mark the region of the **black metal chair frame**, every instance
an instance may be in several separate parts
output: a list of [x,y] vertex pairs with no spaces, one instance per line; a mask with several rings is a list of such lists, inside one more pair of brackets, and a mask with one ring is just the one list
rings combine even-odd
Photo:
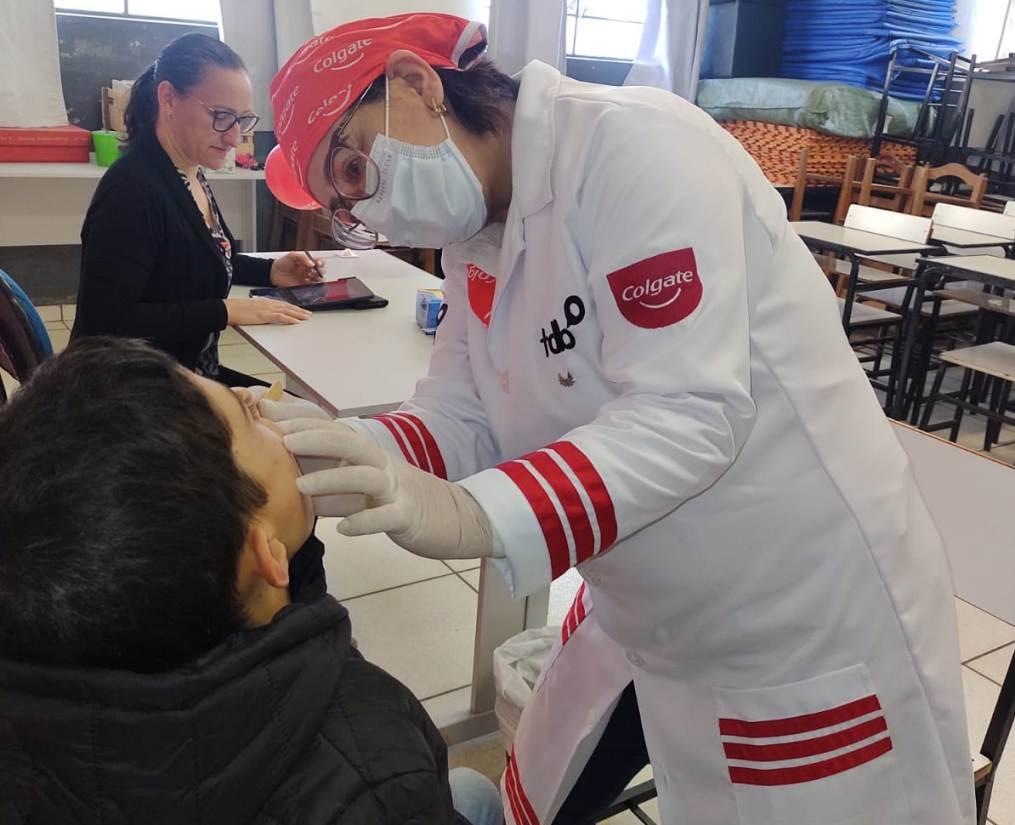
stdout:
[[[976,57],[966,58],[953,51],[947,59],[918,48],[907,46],[892,50],[887,70],[870,155],[879,157],[884,142],[913,146],[917,149],[917,162],[939,165],[952,161],[952,151],[967,138],[970,125],[966,121],[970,91],[976,65]],[[887,135],[885,131],[890,97],[894,82],[903,74],[926,76],[928,80],[912,138]],[[899,60],[907,55],[929,63],[931,67],[906,65]]]

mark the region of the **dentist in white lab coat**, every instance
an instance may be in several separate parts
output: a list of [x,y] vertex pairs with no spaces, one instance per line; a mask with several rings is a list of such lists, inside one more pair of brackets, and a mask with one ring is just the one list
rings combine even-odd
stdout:
[[586,582],[520,728],[503,787],[507,819],[518,825],[550,823],[587,760],[624,686],[635,683],[664,822],[670,825],[969,825],[974,807],[951,586],[942,545],[909,466],[842,332],[834,294],[787,221],[782,201],[737,142],[692,105],[658,89],[601,87],[575,82],[537,61],[510,80],[482,61],[483,27],[443,15],[410,15],[350,23],[309,42],[280,72],[272,87],[281,150],[292,187],[334,211],[336,237],[366,247],[378,231],[397,243],[444,247],[447,307],[429,373],[400,411],[365,421],[298,420],[302,407],[265,402],[265,413],[286,421],[287,445],[297,456],[333,462],[299,482],[321,515],[347,516],[338,529],[347,536],[384,531],[410,552],[436,558],[492,557],[517,598],[533,593],[576,565]]

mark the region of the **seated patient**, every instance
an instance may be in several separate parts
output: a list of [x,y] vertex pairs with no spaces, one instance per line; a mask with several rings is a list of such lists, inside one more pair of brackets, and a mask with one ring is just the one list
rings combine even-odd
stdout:
[[[347,610],[324,592],[322,574],[290,577],[289,560],[311,532],[312,516],[294,484],[299,470],[272,425],[261,420],[245,395],[187,373],[168,357],[137,342],[99,338],[82,340],[44,365],[0,412],[0,824],[159,823],[273,824],[464,823],[453,807],[445,744],[421,705],[401,683],[366,661],[351,646]],[[501,820],[496,790],[471,774],[467,796],[486,796],[486,818],[459,804],[478,824]]]

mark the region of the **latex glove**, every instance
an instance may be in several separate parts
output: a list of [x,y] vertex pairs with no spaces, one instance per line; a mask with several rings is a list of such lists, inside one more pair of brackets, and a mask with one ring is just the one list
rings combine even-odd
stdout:
[[[320,516],[343,515],[338,531],[343,535],[352,536],[385,533],[400,546],[418,555],[434,559],[468,559],[494,556],[494,544],[492,528],[486,515],[472,496],[461,486],[440,479],[394,458],[369,438],[337,422],[322,426],[312,420],[298,424],[290,421],[285,445],[301,463],[303,459],[330,460],[334,466],[301,477],[298,482],[300,491],[313,499],[315,512]],[[328,511],[326,503],[337,496],[347,496],[345,505],[355,496],[363,497],[360,510],[339,513]]]
[[[251,388],[251,392],[258,391],[254,397],[259,411],[263,417],[277,424],[283,425],[287,422],[300,419],[311,419],[321,421],[332,421],[333,417],[319,406],[313,403],[285,393],[280,401],[273,401],[262,398],[269,388],[259,387]],[[281,428],[286,431],[285,425]]]

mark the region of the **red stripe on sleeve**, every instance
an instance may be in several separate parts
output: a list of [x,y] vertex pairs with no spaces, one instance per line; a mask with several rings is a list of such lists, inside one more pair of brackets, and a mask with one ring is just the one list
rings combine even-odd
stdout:
[[613,501],[600,474],[585,454],[572,443],[564,441],[550,445],[547,449],[553,450],[565,460],[585,489],[592,503],[598,522],[600,533],[600,552],[605,552],[616,542],[618,533],[616,515]]
[[388,416],[375,416],[373,420],[380,422],[388,429],[402,453],[406,461],[412,465],[417,466],[399,429],[389,420]]
[[726,718],[719,718],[719,728],[722,735],[750,738],[776,737],[803,733],[847,722],[882,709],[876,694],[870,696],[824,711],[787,718],[761,721],[749,721]]
[[446,466],[439,445],[429,429],[420,418],[411,414],[399,412],[394,414],[396,418],[402,418],[415,425],[422,437],[433,475],[446,480],[448,476]]
[[427,472],[433,472],[422,440],[417,432],[411,424],[399,417],[390,414],[385,417],[398,428],[411,448],[416,458],[412,463],[419,468]]
[[850,770],[873,760],[892,750],[892,740],[887,737],[867,746],[834,758],[811,764],[779,769],[761,769],[730,766],[729,772],[732,783],[761,786],[776,786],[796,784],[818,780]]
[[595,549],[595,539],[590,519],[577,489],[571,480],[556,462],[543,450],[524,457],[543,477],[556,494],[567,518],[574,538],[576,565],[592,557]]
[[552,501],[532,472],[524,464],[514,461],[497,467],[513,481],[525,497],[537,518],[546,541],[551,567],[552,579],[558,578],[570,568],[570,561],[567,537]]

